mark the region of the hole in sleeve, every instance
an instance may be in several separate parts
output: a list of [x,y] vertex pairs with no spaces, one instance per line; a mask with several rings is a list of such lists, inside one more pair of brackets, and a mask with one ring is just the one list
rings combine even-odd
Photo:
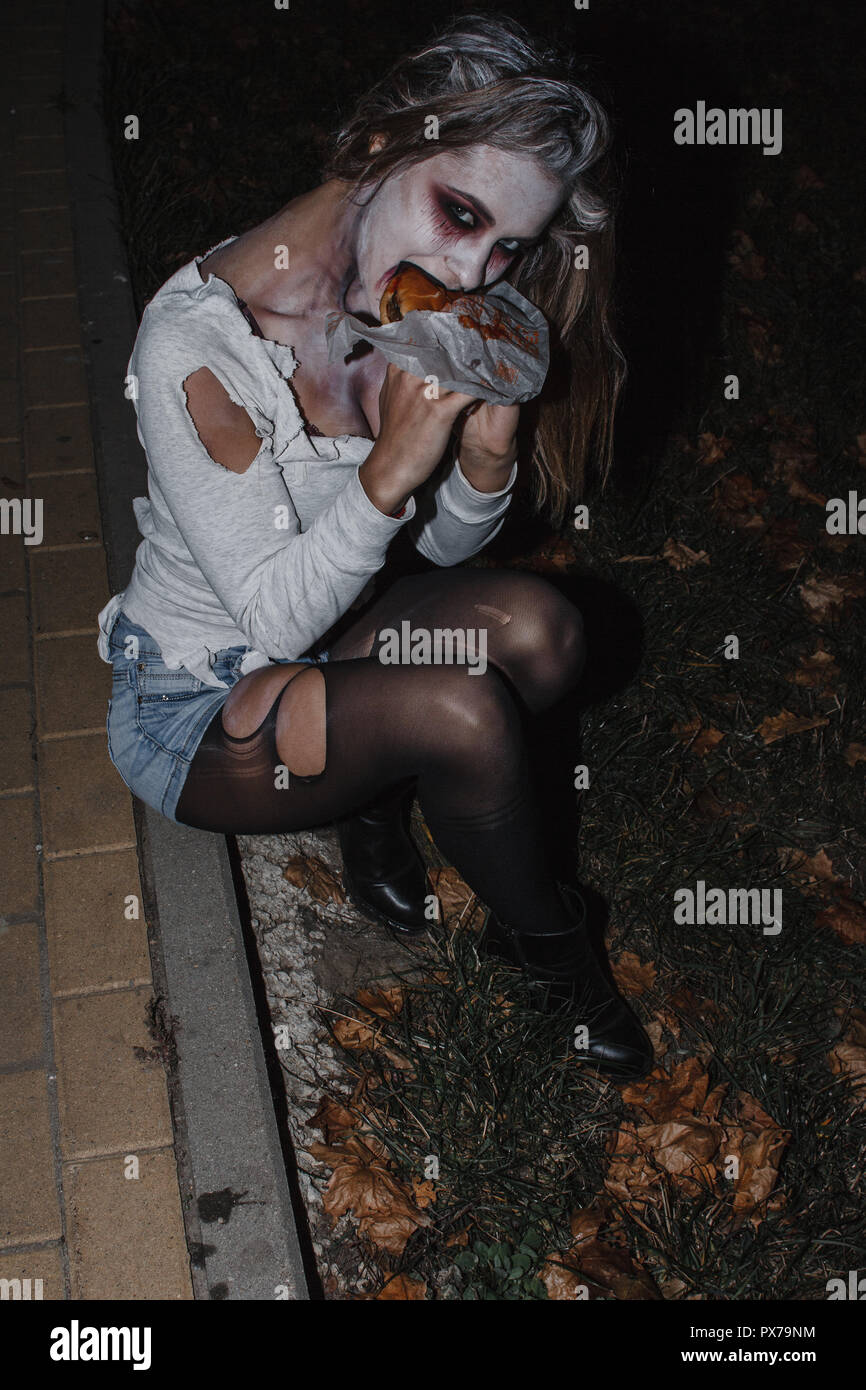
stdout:
[[233,401],[219,380],[208,367],[203,366],[186,377],[183,383],[188,413],[196,429],[199,439],[212,461],[232,472],[243,473],[252,465],[262,446],[262,440],[256,433],[256,427],[247,410]]

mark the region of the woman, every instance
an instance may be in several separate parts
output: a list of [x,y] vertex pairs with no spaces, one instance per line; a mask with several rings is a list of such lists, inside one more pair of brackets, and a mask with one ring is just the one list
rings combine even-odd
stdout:
[[[375,325],[382,291],[397,262],[410,261],[451,289],[478,290],[505,276],[543,309],[559,338],[566,393],[542,401],[530,453],[536,506],[558,523],[580,489],[591,440],[609,467],[611,422],[623,367],[607,318],[611,236],[609,208],[587,180],[603,157],[609,133],[604,112],[518,24],[504,17],[468,14],[393,69],[364,99],[335,140],[323,183],[241,237],[231,236],[172,275],[145,308],[127,377],[148,462],[148,499],[134,499],[142,539],[130,583],[100,614],[100,652],[114,667],[108,726],[110,757],[133,792],[176,822],[224,833],[279,833],[339,821],[345,880],[354,896],[405,936],[426,929],[429,885],[404,820],[413,793],[439,848],[492,911],[483,944],[526,969],[543,990],[543,1007],[566,1012],[575,1031],[576,1056],[618,1079],[643,1075],[653,1062],[649,1038],[612,987],[549,870],[530,789],[521,713],[542,714],[575,687],[585,660],[581,616],[546,580],[506,571],[451,568],[478,552],[500,530],[516,478],[519,407],[491,406],[452,391],[430,400],[424,382],[394,367],[367,345],[330,365],[323,326],[328,311],[342,308]],[[380,633],[408,620],[413,631],[486,629],[487,669],[380,662]],[[331,632],[384,564],[390,542],[403,527],[437,570],[402,578],[335,636]],[[582,243],[589,251],[589,271],[573,251]]]

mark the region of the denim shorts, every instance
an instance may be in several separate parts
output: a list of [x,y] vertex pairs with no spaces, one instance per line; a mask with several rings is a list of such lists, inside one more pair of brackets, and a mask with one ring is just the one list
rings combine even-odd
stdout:
[[[240,666],[250,646],[233,646],[216,652],[212,666],[214,674],[226,683],[226,688],[210,687],[184,668],[169,669],[162,660],[158,644],[146,630],[131,621],[120,610],[109,633],[109,647],[112,663],[112,690],[106,722],[109,757],[132,794],[178,824],[175,812],[192,759],[206,730],[241,675]],[[124,644],[130,636],[137,638],[137,657],[127,657]],[[291,660],[315,664],[329,659],[326,651],[315,657],[298,657]],[[280,659],[272,664],[288,664]]]

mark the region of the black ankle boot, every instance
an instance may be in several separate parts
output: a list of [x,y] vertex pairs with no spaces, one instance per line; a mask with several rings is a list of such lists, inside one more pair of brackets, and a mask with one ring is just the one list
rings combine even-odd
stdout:
[[430,928],[432,921],[425,915],[426,899],[432,892],[423,862],[408,832],[406,811],[413,783],[410,778],[377,798],[360,811],[340,821],[337,826],[343,861],[343,884],[350,897],[364,910],[381,920],[400,936],[414,936]]
[[607,979],[590,944],[585,925],[586,912],[582,896],[572,889],[578,903],[573,908],[560,889],[560,896],[574,925],[570,931],[544,935],[520,933],[491,914],[479,943],[480,947],[522,968],[542,992],[541,1007],[548,1013],[568,1015],[573,1026],[585,1025],[588,1031],[585,1047],[575,1048],[575,1055],[616,1080],[635,1080],[647,1074],[655,1064],[651,1041],[635,1015]]

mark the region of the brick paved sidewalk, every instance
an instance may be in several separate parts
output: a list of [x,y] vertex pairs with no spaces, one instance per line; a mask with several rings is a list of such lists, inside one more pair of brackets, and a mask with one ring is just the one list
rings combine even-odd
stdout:
[[43,1280],[28,1293],[48,1299],[190,1299],[192,1292],[163,1063],[140,1055],[154,1046],[146,1017],[153,990],[130,796],[108,759],[105,728],[111,669],[98,658],[96,615],[109,596],[90,434],[90,409],[82,349],[82,329],[77,300],[62,113],[56,100],[62,84],[63,0],[35,7],[10,6],[3,21],[0,78],[7,97],[0,112],[0,745],[0,1280]]

